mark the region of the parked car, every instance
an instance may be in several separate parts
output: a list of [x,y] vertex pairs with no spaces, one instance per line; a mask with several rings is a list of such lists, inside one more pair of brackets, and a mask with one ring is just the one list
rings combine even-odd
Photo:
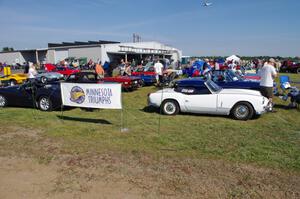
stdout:
[[0,74],[0,84],[3,85],[8,85],[13,86],[18,84],[22,84],[24,82],[28,79],[27,74],[12,74],[10,75],[5,75],[1,76]]
[[80,70],[76,68],[72,67],[54,66],[56,65],[50,64],[45,64],[45,70],[48,72],[56,72],[61,74],[65,76],[63,77],[66,78],[70,75],[74,73],[76,73],[80,72]]
[[[214,70],[212,73],[211,78],[216,84],[223,88],[238,89],[248,89],[260,91],[260,80],[253,80],[245,79],[241,76],[235,73],[234,71],[230,70]],[[185,85],[191,85],[198,84],[198,81],[203,81],[203,79],[198,77],[199,78],[196,78],[184,79],[177,82],[178,84]],[[277,84],[274,81],[274,87],[273,92],[274,94],[278,94]]]
[[62,103],[61,98],[60,86],[59,82],[48,84],[42,84],[26,82],[23,85],[0,88],[0,107],[10,106],[17,107],[31,107],[38,108],[43,111],[51,111],[60,108]]
[[144,75],[154,75],[154,76],[156,75],[155,71],[154,66],[150,65],[151,66],[146,66],[142,68],[138,68],[134,71],[132,73],[133,76]]
[[135,90],[143,85],[143,83],[140,77],[121,76],[115,76],[117,77],[105,77],[102,79],[104,82],[108,82],[121,83],[124,90],[129,91]]
[[133,90],[138,88],[139,86],[140,88],[141,80],[141,79],[137,77],[120,76],[116,77],[110,77],[98,78],[97,74],[93,72],[82,72],[78,73],[75,73],[69,76],[66,80],[67,82],[82,83],[103,83],[107,82],[112,83],[121,83],[124,90]]
[[163,114],[170,115],[175,115],[181,112],[185,112],[206,114],[227,115],[231,115],[238,120],[246,120],[250,119],[255,115],[261,115],[267,110],[268,99],[262,96],[260,92],[252,90],[242,89],[224,89],[219,86],[210,80],[206,81],[202,81],[192,86],[186,85],[188,86],[175,84],[174,88],[169,88],[157,91],[157,92],[149,94],[148,99],[148,105],[160,108]]
[[64,75],[56,72],[49,72],[41,71],[36,75],[36,79],[41,82],[43,83],[47,83],[48,82],[60,80],[64,78]]
[[136,70],[132,72],[132,76],[136,77],[140,77],[145,85],[154,85],[152,84],[156,83],[156,74],[153,66],[149,67],[141,68],[137,68]]
[[296,73],[300,74],[300,63],[296,63],[291,61],[284,61],[282,64],[281,69],[280,67],[280,72],[287,72]]
[[75,73],[71,75],[65,80],[66,82],[75,83],[104,83],[104,81],[103,79],[99,79],[96,73],[92,72],[82,72],[78,73]]
[[[223,88],[239,89],[243,89],[260,90],[260,85],[259,81],[248,81],[239,76],[232,71],[230,70],[213,70],[211,74],[211,79],[218,85]],[[197,77],[196,78],[192,78],[184,79],[177,81],[178,86],[195,86],[193,85],[201,84],[202,81],[203,83],[203,78]]]

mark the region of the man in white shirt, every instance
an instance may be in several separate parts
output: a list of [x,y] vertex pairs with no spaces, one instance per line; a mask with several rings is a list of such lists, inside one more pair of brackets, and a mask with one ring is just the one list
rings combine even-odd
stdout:
[[154,68],[155,70],[157,83],[159,83],[160,79],[161,80],[163,73],[163,64],[158,60],[156,64],[155,62]]
[[263,96],[269,99],[269,105],[272,105],[273,99],[272,101],[273,95],[273,90],[274,78],[278,77],[277,76],[277,73],[275,67],[274,67],[276,62],[275,61],[272,57],[268,62],[267,61],[263,67],[262,67],[260,71],[261,80],[260,82],[261,92]]
[[34,65],[32,64],[34,63],[29,62],[29,68],[28,75],[28,79],[32,81],[33,79],[34,81],[36,74],[37,76],[37,72]]

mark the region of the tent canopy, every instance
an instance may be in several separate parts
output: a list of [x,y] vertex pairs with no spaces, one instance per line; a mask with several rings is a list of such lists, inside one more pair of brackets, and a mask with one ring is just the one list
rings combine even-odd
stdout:
[[235,55],[233,55],[231,56],[227,58],[226,57],[226,61],[231,61],[240,62],[240,58]]

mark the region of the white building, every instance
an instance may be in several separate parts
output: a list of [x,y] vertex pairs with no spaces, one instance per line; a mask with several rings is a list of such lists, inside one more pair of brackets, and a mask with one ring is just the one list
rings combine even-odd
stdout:
[[110,41],[91,41],[87,42],[77,42],[71,43],[65,42],[57,44],[53,43],[49,43],[47,49],[24,50],[11,52],[0,52],[0,62],[5,62],[8,64],[18,63],[22,64],[22,63],[30,61],[36,63],[36,62],[45,63],[51,63],[55,64],[65,59],[70,57],[81,58],[87,58],[87,60],[100,61],[103,63],[107,61],[109,62],[118,61],[122,59],[130,61],[133,59],[138,60],[144,59],[149,56],[154,57],[166,58],[171,59],[175,61],[180,60],[182,55],[182,51],[167,45],[156,42],[121,43]]

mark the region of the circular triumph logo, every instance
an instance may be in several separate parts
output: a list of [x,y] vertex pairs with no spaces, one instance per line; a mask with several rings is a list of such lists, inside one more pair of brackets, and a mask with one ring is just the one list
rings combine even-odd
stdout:
[[71,101],[74,102],[78,104],[82,104],[85,100],[85,94],[83,89],[77,86],[76,86],[72,88],[70,94],[71,97],[70,98]]

